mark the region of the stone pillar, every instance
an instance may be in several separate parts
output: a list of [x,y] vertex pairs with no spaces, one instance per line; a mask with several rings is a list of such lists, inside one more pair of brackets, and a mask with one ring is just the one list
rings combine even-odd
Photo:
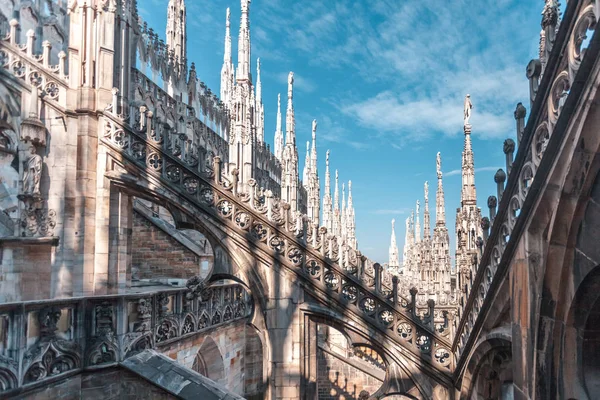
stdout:
[[110,195],[109,230],[108,283],[108,293],[116,293],[131,286],[131,264],[132,258],[131,254],[133,211],[133,197],[112,187]]
[[302,399],[317,399],[318,394],[317,389],[317,370],[318,366],[317,359],[317,323],[311,319],[310,315],[304,315],[304,345],[302,348],[302,358],[303,366],[301,386],[301,391],[300,395]]

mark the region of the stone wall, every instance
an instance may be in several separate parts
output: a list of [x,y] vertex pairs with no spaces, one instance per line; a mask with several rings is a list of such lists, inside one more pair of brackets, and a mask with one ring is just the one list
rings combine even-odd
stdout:
[[31,400],[46,400],[50,399],[63,400],[89,399],[116,400],[142,399],[149,400],[175,400],[176,397],[149,383],[136,375],[121,368],[110,368],[76,375],[63,381],[48,385],[24,395],[16,396],[10,399]]
[[370,394],[375,393],[384,382],[328,353],[319,348],[317,353],[318,361],[318,389],[319,399],[327,400],[350,399],[358,399],[361,391],[365,390]]
[[[203,335],[198,335],[160,347],[156,350],[189,368],[196,369],[199,373],[206,374],[206,368],[211,376],[207,376],[233,392],[244,396],[259,393],[262,389],[262,346],[260,340],[256,334],[252,332],[253,328],[249,327],[243,321],[219,328],[213,332]],[[214,351],[213,343],[218,347],[218,352]]]
[[169,278],[188,279],[200,273],[200,261],[199,257],[180,243],[137,212],[134,212],[132,247],[132,267],[134,278],[143,279],[152,279]]

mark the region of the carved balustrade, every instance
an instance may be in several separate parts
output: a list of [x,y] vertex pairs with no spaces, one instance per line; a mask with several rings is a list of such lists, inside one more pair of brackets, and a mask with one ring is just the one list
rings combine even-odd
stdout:
[[109,296],[100,296],[0,304],[0,397],[19,390],[47,384],[52,381],[62,379],[85,368],[99,368],[113,366],[131,355],[149,348],[159,349],[162,345],[236,321],[248,318],[253,314],[253,304],[250,294],[240,284],[215,284],[201,289],[196,297],[187,289],[176,289],[134,294]]
[[49,100],[64,103],[66,99],[67,82],[66,67],[66,54],[62,50],[59,54],[59,65],[51,65],[51,43],[45,40],[42,45],[43,49],[42,54],[35,54],[35,37],[32,30],[28,32],[28,41],[21,44],[17,42],[17,37],[16,33],[19,26],[17,19],[11,21],[11,28],[9,33],[0,40],[0,67],[16,78],[25,83],[25,87],[35,86],[44,94],[45,100]]
[[[525,127],[525,108],[519,102],[516,112],[518,152],[513,162],[514,140],[508,139],[504,144],[507,175],[502,169],[494,176],[498,187],[498,196],[491,196],[488,201],[490,212],[489,218],[483,218],[482,224],[484,235],[481,245],[485,244],[480,253],[477,270],[467,301],[458,321],[452,349],[459,363],[458,372],[465,361],[465,347],[473,344],[485,316],[483,310],[489,308],[495,292],[505,277],[531,208],[540,193],[539,189],[549,172],[549,168],[556,154],[545,155],[551,143],[560,143],[586,80],[599,51],[594,48],[594,55],[586,57],[588,50],[583,45],[596,28],[596,23],[600,10],[598,2],[570,0],[559,26],[557,3],[547,2],[544,12],[542,53],[546,59],[541,64],[539,60],[534,60],[527,66],[532,102],[532,110]],[[569,112],[562,113],[565,107],[569,107]]]
[[416,314],[406,309],[407,301],[400,297],[393,299],[389,289],[382,288],[380,279],[369,273],[371,265],[364,265],[365,258],[357,251],[338,240],[335,236],[327,236],[327,229],[309,224],[306,216],[291,210],[288,204],[274,197],[270,191],[260,191],[253,179],[248,182],[250,190],[246,193],[238,192],[238,171],[233,169],[227,180],[222,170],[220,158],[215,156],[211,170],[198,168],[187,163],[163,141],[157,141],[148,124],[143,125],[136,121],[133,126],[109,112],[103,115],[105,130],[102,136],[103,143],[136,166],[138,171],[155,179],[181,197],[180,205],[195,214],[207,214],[217,219],[231,231],[237,233],[244,243],[252,242],[254,248],[261,250],[303,278],[310,288],[338,301],[343,308],[359,316],[369,324],[376,327],[404,347],[439,370],[450,373],[453,363],[448,337],[436,333],[432,319],[433,309],[422,321]]

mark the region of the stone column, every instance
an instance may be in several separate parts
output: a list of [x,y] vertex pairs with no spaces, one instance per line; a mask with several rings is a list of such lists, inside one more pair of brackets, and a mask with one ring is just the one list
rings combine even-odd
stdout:
[[108,283],[108,293],[116,293],[131,286],[131,265],[132,257],[131,253],[132,233],[133,211],[133,197],[112,187],[110,195],[109,230]]
[[301,399],[317,399],[317,370],[318,366],[317,361],[317,323],[311,320],[310,315],[304,315],[304,345],[302,348],[302,358],[303,366],[301,386],[302,390],[301,393]]

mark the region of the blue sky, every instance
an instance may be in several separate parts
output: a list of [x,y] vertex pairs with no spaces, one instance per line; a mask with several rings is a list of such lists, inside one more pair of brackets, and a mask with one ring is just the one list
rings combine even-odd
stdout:
[[[341,181],[352,180],[359,248],[369,257],[387,263],[391,220],[395,217],[400,253],[404,240],[404,221],[418,198],[423,203],[423,183],[430,182],[430,205],[433,225],[435,217],[436,152],[442,152],[447,221],[453,249],[455,215],[460,199],[460,167],[463,144],[462,113],[464,96],[469,92],[474,105],[472,119],[478,202],[488,216],[486,198],[496,190],[492,175],[505,163],[501,145],[506,137],[515,138],[514,108],[520,100],[529,108],[525,68],[529,60],[536,57],[543,1],[501,0],[429,0],[347,0],[334,2],[326,0],[253,0],[250,6],[253,72],[256,68],[256,58],[260,56],[265,110],[265,137],[272,147],[276,120],[277,93],[286,94],[288,71],[294,71],[296,126],[301,175],[305,154],[305,142],[311,138],[311,120],[318,120],[317,141],[321,181],[324,185],[325,151],[331,149],[331,168],[339,170]],[[239,0],[187,0],[188,59],[196,64],[199,78],[219,94],[224,39],[226,7],[230,7],[233,51],[236,62],[240,7]],[[139,14],[164,38],[168,0],[138,0]]]

